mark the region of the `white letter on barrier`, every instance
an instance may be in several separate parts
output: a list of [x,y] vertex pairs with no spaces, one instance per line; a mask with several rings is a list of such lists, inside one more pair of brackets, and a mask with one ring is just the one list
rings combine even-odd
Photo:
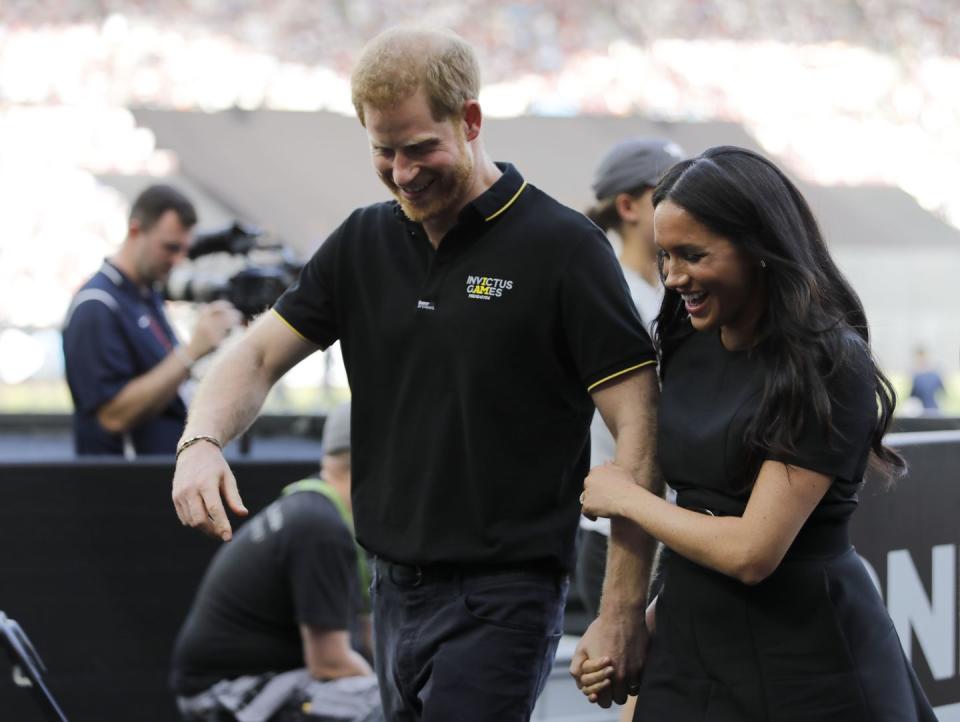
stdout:
[[915,634],[935,680],[947,679],[954,676],[956,669],[956,545],[945,544],[932,547],[932,570],[931,599],[927,597],[922,583],[907,549],[888,552],[887,565],[887,602],[888,610],[908,659],[911,657],[911,628]]

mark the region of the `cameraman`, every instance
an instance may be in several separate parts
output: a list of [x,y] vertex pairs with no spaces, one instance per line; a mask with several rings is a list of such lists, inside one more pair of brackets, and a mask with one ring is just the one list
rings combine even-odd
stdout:
[[121,247],[73,297],[62,333],[67,380],[75,407],[73,418],[74,444],[77,455],[106,454],[133,456],[147,454],[173,454],[186,418],[186,406],[179,389],[189,377],[194,362],[214,350],[240,321],[240,314],[226,301],[217,301],[202,308],[189,344],[180,345],[164,312],[162,296],[157,289],[186,254],[197,217],[192,203],[175,188],[157,184],[144,190],[135,201],[129,217],[128,233]]

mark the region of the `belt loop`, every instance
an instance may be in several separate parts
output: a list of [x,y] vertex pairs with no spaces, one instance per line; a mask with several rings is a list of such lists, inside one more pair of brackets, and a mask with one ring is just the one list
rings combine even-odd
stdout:
[[412,588],[419,588],[423,583],[424,576],[423,569],[419,565],[415,565],[414,568],[416,571],[416,575],[415,579],[410,586]]

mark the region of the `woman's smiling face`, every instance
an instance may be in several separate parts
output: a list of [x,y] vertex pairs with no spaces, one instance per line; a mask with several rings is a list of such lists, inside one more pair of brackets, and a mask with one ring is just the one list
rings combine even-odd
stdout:
[[729,349],[749,347],[753,342],[757,323],[764,309],[765,297],[759,265],[745,254],[740,247],[728,239],[712,232],[681,207],[665,199],[657,206],[654,216],[655,240],[659,250],[661,272],[666,288],[680,294],[693,326],[698,332],[719,328],[724,345]]

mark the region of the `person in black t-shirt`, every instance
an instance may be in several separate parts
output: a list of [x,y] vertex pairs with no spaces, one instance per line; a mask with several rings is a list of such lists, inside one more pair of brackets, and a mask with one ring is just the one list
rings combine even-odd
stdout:
[[286,487],[284,495],[245,524],[231,544],[221,548],[211,562],[175,644],[170,678],[183,718],[189,722],[233,719],[236,714],[248,722],[260,720],[273,722],[316,719],[352,721],[379,719],[379,696],[370,664],[372,645],[366,593],[366,561],[354,542],[350,509],[351,461],[349,435],[350,403],[336,407],[326,419],[323,438],[324,454],[320,479],[303,480]]
[[[656,331],[662,354],[662,393],[658,429],[658,457],[665,479],[677,492],[677,507],[636,487],[616,465],[599,466],[585,481],[583,508],[588,515],[627,519],[648,531],[668,547],[650,647],[634,719],[680,722],[705,719],[910,722],[931,722],[935,719],[878,594],[848,539],[847,526],[870,454],[890,473],[902,471],[904,460],[881,443],[896,401],[891,386],[872,358],[863,306],[832,260],[805,200],[781,171],[763,157],[741,148],[719,147],[673,166],[654,191],[656,240],[666,292]],[[603,658],[583,663],[580,684],[591,699],[607,686]]]
[[[363,51],[352,76],[353,102],[366,133],[375,171],[395,200],[358,209],[336,228],[305,266],[298,280],[206,376],[192,405],[174,477],[173,500],[183,523],[228,540],[232,532],[221,498],[234,512],[245,512],[233,477],[218,447],[251,422],[272,384],[298,360],[339,340],[351,385],[354,417],[354,508],[358,541],[377,558],[373,588],[377,668],[386,715],[390,720],[445,719],[510,722],[527,720],[552,666],[560,636],[579,511],[578,497],[588,465],[590,419],[596,405],[617,438],[616,458],[647,488],[658,487],[652,451],[656,393],[655,352],[633,305],[610,243],[593,223],[529,183],[511,163],[494,163],[482,143],[479,68],[473,49],[453,33],[406,28],[383,32]],[[614,522],[608,570],[632,583],[605,592],[602,608],[580,643],[594,655],[609,654],[618,660],[610,696],[622,701],[638,678],[646,646],[645,622],[626,612],[646,591],[653,546],[645,532]]]

